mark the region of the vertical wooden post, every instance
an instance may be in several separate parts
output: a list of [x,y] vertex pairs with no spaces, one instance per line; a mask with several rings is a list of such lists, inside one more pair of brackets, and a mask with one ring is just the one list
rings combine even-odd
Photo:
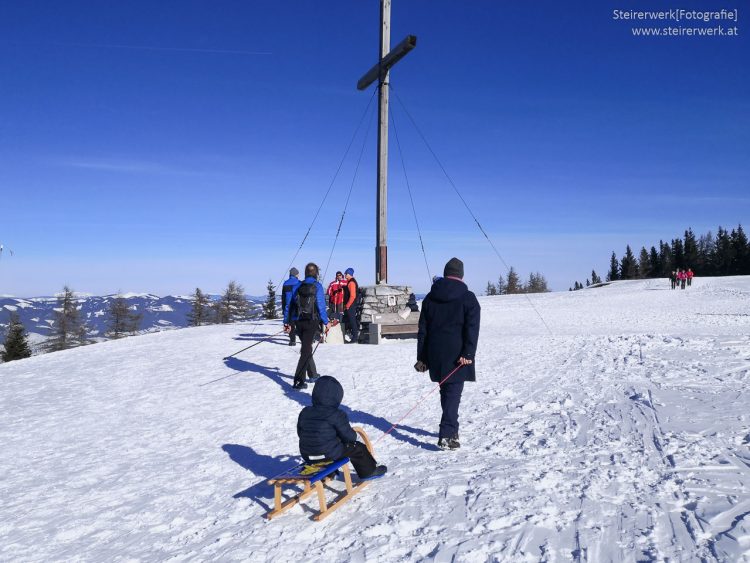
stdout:
[[[377,185],[376,223],[377,235],[375,281],[377,285],[387,283],[387,183],[388,169],[388,138],[389,94],[389,68],[381,69],[379,80],[379,117],[378,140]],[[391,0],[381,0],[380,54],[379,59],[381,63],[390,51],[390,24]]]

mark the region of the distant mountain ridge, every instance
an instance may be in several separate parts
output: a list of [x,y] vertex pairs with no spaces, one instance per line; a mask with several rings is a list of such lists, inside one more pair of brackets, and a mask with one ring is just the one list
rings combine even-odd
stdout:
[[[150,294],[127,293],[101,296],[77,294],[76,298],[81,316],[88,328],[89,337],[96,340],[106,339],[105,333],[109,323],[108,311],[113,300],[122,296],[133,311],[142,315],[138,333],[181,328],[188,326],[188,315],[192,307],[192,299],[188,296],[174,296],[170,295],[162,297]],[[56,296],[25,298],[0,296],[0,343],[4,340],[11,311],[16,312],[33,342],[38,342],[51,335],[55,317],[55,309],[58,305]],[[251,318],[261,318],[263,297],[246,296],[251,305]],[[218,295],[210,298],[218,299]]]

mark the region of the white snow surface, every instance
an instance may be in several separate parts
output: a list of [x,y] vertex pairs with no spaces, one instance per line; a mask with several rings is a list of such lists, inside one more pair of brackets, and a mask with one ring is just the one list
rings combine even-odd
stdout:
[[[320,346],[315,357],[320,372],[340,379],[351,422],[366,429],[389,472],[319,524],[310,520],[318,501],[313,497],[271,522],[262,517],[273,503],[272,489],[265,481],[297,462],[296,418],[310,396],[290,386],[299,351],[278,336],[225,362],[221,358],[280,330],[279,321],[193,328],[132,337],[0,365],[0,560],[29,562],[57,560],[300,561],[749,561],[750,554],[750,277],[696,279],[690,289],[670,291],[665,280],[622,282],[583,291],[526,296],[483,297],[476,383],[466,383],[460,413],[462,449],[452,452],[435,451],[440,413],[438,393],[430,394],[396,431],[384,436],[389,427],[436,386],[414,371],[415,340],[391,341],[379,346]],[[545,328],[531,304],[542,314],[552,334]]]

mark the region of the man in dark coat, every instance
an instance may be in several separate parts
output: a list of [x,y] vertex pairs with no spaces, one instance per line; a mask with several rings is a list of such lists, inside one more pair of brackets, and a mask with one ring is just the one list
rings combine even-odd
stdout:
[[315,385],[312,394],[312,406],[304,407],[298,418],[297,429],[300,451],[306,462],[313,463],[328,460],[338,460],[348,456],[360,479],[382,476],[386,471],[386,466],[378,465],[365,445],[357,440],[357,434],[351,427],[346,413],[339,408],[344,394],[341,384],[332,376],[322,376]]
[[[480,328],[480,306],[475,296],[462,281],[464,274],[463,263],[457,258],[452,258],[444,267],[444,277],[435,281],[423,302],[419,322],[416,370],[422,372],[429,370],[431,380],[439,383],[443,381],[440,388],[442,415],[439,430],[438,446],[442,449],[456,449],[460,447],[459,438],[458,410],[465,381],[475,381],[475,366],[474,362]],[[448,379],[443,380],[458,367]]]

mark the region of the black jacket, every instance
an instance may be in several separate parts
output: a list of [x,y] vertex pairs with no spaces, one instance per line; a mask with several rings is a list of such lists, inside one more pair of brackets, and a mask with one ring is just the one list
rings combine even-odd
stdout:
[[342,386],[335,378],[328,376],[323,376],[315,384],[312,394],[312,406],[304,407],[298,418],[297,429],[300,451],[303,457],[308,461],[319,461],[323,455],[325,459],[335,460],[344,457],[344,443],[351,443],[357,441],[357,434],[351,427],[346,413],[339,409],[344,394]]
[[475,296],[461,280],[450,278],[441,278],[435,282],[423,302],[419,322],[417,359],[428,365],[431,381],[439,382],[455,368],[460,357],[473,360],[473,364],[462,367],[452,376],[451,380],[475,381],[475,358],[480,326],[480,306]]

